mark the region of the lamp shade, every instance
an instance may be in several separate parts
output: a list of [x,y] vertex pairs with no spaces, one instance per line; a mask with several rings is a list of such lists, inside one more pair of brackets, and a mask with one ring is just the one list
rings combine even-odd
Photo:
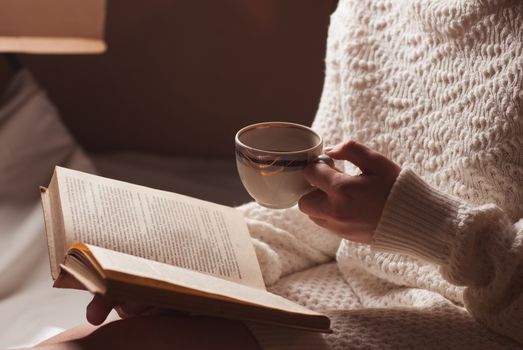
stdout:
[[104,40],[105,6],[105,0],[0,0],[0,52],[73,54],[71,53],[100,53],[105,51],[106,45]]

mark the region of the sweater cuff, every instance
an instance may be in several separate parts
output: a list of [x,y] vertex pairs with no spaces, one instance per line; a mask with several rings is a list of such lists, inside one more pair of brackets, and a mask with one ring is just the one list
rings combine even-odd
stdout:
[[448,262],[453,233],[456,232],[457,226],[456,220],[460,202],[447,195],[436,190],[425,182],[410,169],[403,169],[392,188],[384,208],[380,221],[373,237],[373,247],[380,250],[411,255],[441,265]]

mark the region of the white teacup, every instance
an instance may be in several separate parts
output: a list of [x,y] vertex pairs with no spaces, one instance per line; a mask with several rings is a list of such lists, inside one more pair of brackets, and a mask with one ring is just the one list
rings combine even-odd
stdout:
[[320,135],[308,127],[299,124],[284,122],[265,122],[247,126],[238,131],[235,137],[236,163],[241,180],[248,193],[261,205],[269,208],[278,209],[288,208],[296,204],[301,196],[311,191],[313,188],[305,179],[301,171],[310,164],[321,160],[333,166],[333,160],[323,154],[323,141]]

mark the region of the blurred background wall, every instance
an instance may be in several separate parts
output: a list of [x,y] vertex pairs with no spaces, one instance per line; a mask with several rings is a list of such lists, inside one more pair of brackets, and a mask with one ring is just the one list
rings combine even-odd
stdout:
[[[179,0],[128,1],[110,0],[108,4],[108,13],[106,37],[109,49],[106,54],[99,56],[43,56],[21,55],[21,62],[32,70],[59,108],[66,124],[84,147],[91,152],[134,150],[190,155],[232,155],[234,135],[237,129],[250,123],[267,120],[282,120],[310,124],[316,111],[323,83],[325,45],[330,13],[334,10],[336,0],[239,0],[201,1]],[[9,74],[1,62],[0,77]]]

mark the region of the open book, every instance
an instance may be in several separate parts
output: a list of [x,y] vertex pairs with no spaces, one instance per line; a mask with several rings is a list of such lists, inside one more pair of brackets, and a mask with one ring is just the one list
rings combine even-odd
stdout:
[[177,194],[122,182],[60,167],[56,167],[48,188],[41,188],[41,196],[44,213],[52,275],[55,287],[83,289],[118,299],[171,308],[184,312],[268,323],[314,331],[329,332],[330,321],[327,317],[266,291],[260,269],[242,213],[236,209]]

